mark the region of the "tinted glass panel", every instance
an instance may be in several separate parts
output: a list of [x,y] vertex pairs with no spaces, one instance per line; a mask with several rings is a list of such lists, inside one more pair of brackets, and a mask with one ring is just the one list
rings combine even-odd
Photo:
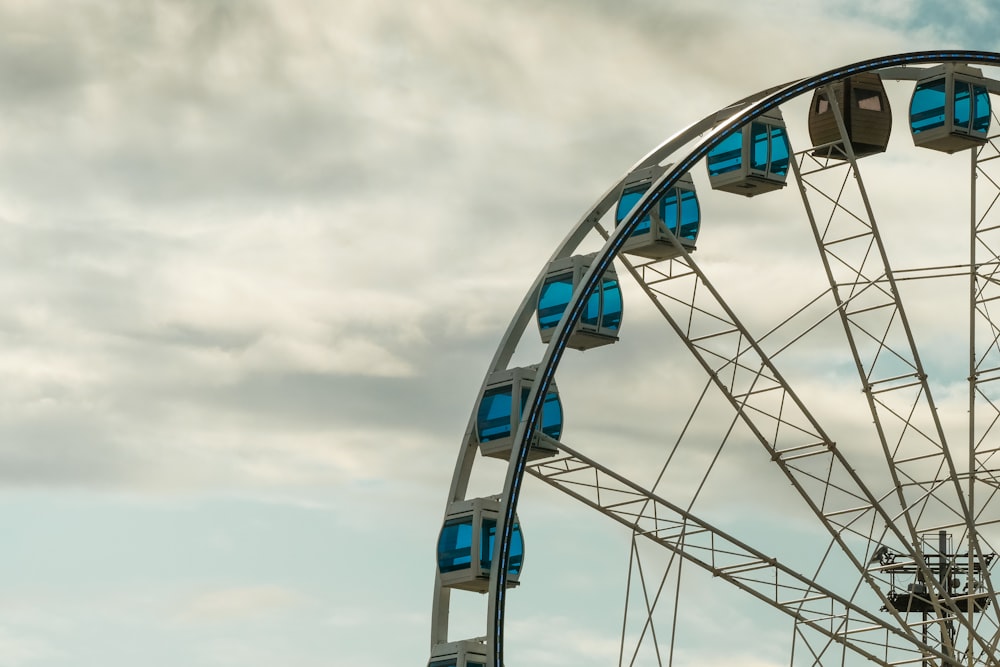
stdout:
[[600,315],[600,310],[601,294],[600,290],[595,290],[588,299],[583,313],[582,322],[587,325],[595,327],[598,326]]
[[920,84],[915,89],[910,106],[910,120],[911,130],[915,134],[935,128],[944,126],[945,120],[945,80],[941,78],[933,81]]
[[490,572],[493,554],[493,550],[495,541],[496,523],[495,519],[484,518],[481,525],[480,546],[480,567],[486,572]]
[[457,658],[450,658],[450,659],[434,661],[429,663],[428,667],[457,667]]
[[523,539],[520,529],[519,524],[515,523],[513,529],[511,539],[511,545],[508,574],[511,575],[518,575],[523,565],[524,551]]
[[667,230],[676,235],[679,215],[678,192],[675,187],[665,196],[661,199],[660,208],[661,217]]
[[781,127],[770,127],[770,163],[769,170],[770,174],[783,177],[787,174],[789,166],[790,149],[785,129]]
[[450,520],[445,523],[440,535],[438,545],[438,563],[440,571],[444,573],[469,568],[471,563],[472,525],[472,516],[467,518],[455,519]]
[[695,191],[681,191],[681,198],[680,225],[680,237],[694,241],[697,237],[700,221],[700,209]]
[[601,319],[601,326],[608,329],[617,330],[620,325],[622,317],[622,297],[620,287],[618,281],[605,278],[602,284],[603,306],[603,311]]
[[985,87],[978,85],[973,85],[974,108],[973,131],[981,133],[987,133],[989,129],[991,117],[991,105],[989,95]]
[[485,667],[485,663],[467,661],[466,663],[466,667]]
[[[488,518],[482,520],[482,529],[480,539],[480,567],[485,573],[490,571],[493,558],[496,534],[497,520]],[[510,553],[508,571],[508,575],[518,575],[523,564],[524,548],[519,524],[515,523],[512,529]]]
[[549,391],[545,398],[543,405],[542,420],[542,432],[547,435],[557,440],[561,435],[563,419],[561,404],[557,393],[553,391]]
[[486,442],[510,436],[512,403],[511,386],[486,390],[477,413],[477,431],[480,442]]
[[547,278],[544,283],[540,295],[538,309],[538,320],[540,328],[544,330],[555,327],[561,319],[566,307],[571,299],[573,287],[573,273],[568,273]]
[[759,171],[766,171],[768,162],[768,151],[769,137],[768,128],[765,124],[756,122],[751,124],[751,153],[750,166],[752,170]]
[[[641,198],[650,187],[650,183],[630,187],[624,189],[616,210],[616,226],[625,220],[625,219]],[[648,214],[643,217],[632,236],[636,236],[640,234],[649,232],[650,226],[650,218]]]
[[707,157],[707,164],[710,176],[714,176],[740,169],[742,161],[742,132],[738,130],[729,135],[717,146],[710,151]]
[[880,92],[860,89],[855,89],[854,93],[856,105],[860,109],[875,111],[882,111],[882,106]]
[[969,130],[972,112],[971,84],[960,81],[954,81],[955,90],[953,103],[954,103],[953,115],[955,127],[965,130]]

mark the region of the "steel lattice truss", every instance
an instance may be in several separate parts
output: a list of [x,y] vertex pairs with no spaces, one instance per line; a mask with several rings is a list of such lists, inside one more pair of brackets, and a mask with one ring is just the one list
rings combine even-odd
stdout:
[[[530,474],[631,529],[635,536],[648,539],[739,589],[767,603],[793,618],[801,631],[808,629],[826,638],[828,644],[837,643],[874,662],[888,664],[872,647],[889,647],[893,651],[907,648],[913,637],[912,628],[902,629],[881,617],[785,566],[775,557],[766,555],[653,493],[563,445],[561,456],[528,466]],[[647,608],[651,619],[656,604],[644,584]]]

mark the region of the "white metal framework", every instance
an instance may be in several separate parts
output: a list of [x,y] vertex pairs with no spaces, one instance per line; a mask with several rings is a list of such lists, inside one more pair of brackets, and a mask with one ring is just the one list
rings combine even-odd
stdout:
[[[632,539],[619,664],[638,664],[642,647],[661,664],[674,664],[674,648],[685,640],[677,628],[684,568],[695,568],[787,617],[792,627],[787,653],[790,664],[987,665],[1000,664],[1000,579],[993,570],[1000,531],[1000,280],[1000,123],[988,103],[1000,94],[1000,53],[944,51],[901,54],[854,64],[758,93],[697,122],[654,149],[598,199],[553,254],[549,265],[562,266],[594,238],[601,245],[575,283],[559,324],[546,333],[544,354],[528,369],[509,368],[521,337],[535,335],[536,303],[550,267],[543,267],[507,328],[485,378],[458,456],[445,515],[452,518],[466,504],[473,467],[483,452],[508,459],[506,475],[489,493],[496,509],[488,526],[469,520],[466,537],[447,534],[448,573],[436,576],[431,643],[433,667],[503,667],[505,596],[512,595],[524,552],[515,513],[526,473],[629,529]],[[634,297],[643,295],[702,375],[704,386],[655,466],[659,476],[639,482],[586,454],[569,429],[554,425],[555,374],[576,329],[616,260],[622,280],[632,279]],[[680,225],[651,229],[663,216],[663,201],[707,170],[715,189],[765,198],[794,193],[787,221],[811,239],[819,288],[810,291],[795,274],[748,301],[731,282],[709,280],[721,268],[708,246],[727,242],[723,235],[710,237],[713,221],[710,202],[702,202],[698,253]],[[815,547],[807,565],[734,530],[698,504],[709,477],[738,441],[754,445],[812,525]],[[926,217],[902,219],[877,166],[880,152],[894,149],[869,143],[855,152],[851,132],[889,107],[870,84],[876,73],[894,100],[919,86],[908,111],[914,138],[895,136],[892,141],[925,146],[926,161],[948,160],[937,190],[908,192],[909,199],[927,198]],[[486,589],[489,603],[483,638],[449,636],[450,596]],[[849,370],[855,398],[843,408],[866,413],[867,431],[837,421],[831,384],[841,382]],[[822,122],[839,133],[822,146],[805,139],[802,103],[830,115]],[[654,232],[667,251],[627,254],[635,230]],[[649,186],[616,211],[624,186],[640,181],[636,175],[654,174]],[[450,586],[464,553],[479,582]],[[861,75],[863,95],[855,118],[850,118],[850,77]],[[703,468],[689,468],[678,451],[694,446],[706,454]],[[715,441],[691,425],[708,413],[719,429]],[[660,551],[663,576],[642,565],[649,547]],[[962,385],[964,413],[957,418],[946,400]],[[679,474],[694,481],[683,494],[663,481]],[[963,255],[956,260],[943,250],[960,236]],[[616,354],[616,345],[594,348],[585,354]],[[882,468],[873,471],[867,452],[877,453]],[[943,217],[935,204],[947,200],[951,214]],[[770,320],[757,310],[782,312]],[[908,115],[897,101],[896,119]],[[504,387],[505,378],[528,378]]]

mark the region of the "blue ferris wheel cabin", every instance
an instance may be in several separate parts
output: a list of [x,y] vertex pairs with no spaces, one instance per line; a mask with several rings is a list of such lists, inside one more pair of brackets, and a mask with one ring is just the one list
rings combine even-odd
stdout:
[[785,124],[779,111],[775,109],[726,136],[721,142],[709,151],[706,161],[711,185],[713,189],[744,195],[749,197],[783,188],[789,171],[791,151]]
[[428,667],[485,667],[487,661],[485,645],[481,641],[466,640],[458,642],[448,643],[435,646]]
[[[496,496],[452,503],[439,536],[437,551],[437,562],[442,585],[454,588],[478,592],[488,591],[492,564],[495,556],[496,534],[500,504]],[[515,522],[512,531],[512,550],[507,572],[508,587],[516,587],[523,562],[524,549],[520,526]]]
[[950,153],[986,143],[991,119],[990,98],[982,71],[964,64],[947,63],[930,69],[926,77],[917,82],[911,99],[909,120],[914,145]]
[[[624,244],[623,253],[659,260],[674,258],[682,254],[681,247],[688,252],[694,251],[701,223],[701,214],[693,179],[686,173],[659,201],[639,223]],[[615,224],[620,226],[654,183],[669,169],[671,165],[655,165],[632,172],[624,182],[615,211]]]
[[[585,312],[569,338],[567,347],[584,350],[617,342],[622,318],[623,304],[621,289],[614,266],[612,264],[604,274],[599,286],[587,301]],[[555,260],[549,265],[539,293],[536,315],[541,341],[547,344],[562,318],[576,288],[580,285],[587,270],[593,262],[596,254],[570,256]]]
[[[532,366],[505,370],[491,375],[478,406],[474,434],[482,455],[504,459],[509,459],[518,425],[535,379],[537,367]],[[558,450],[558,442],[563,426],[563,412],[556,385],[552,382],[545,396],[540,428],[535,431],[529,452],[529,460],[555,455]]]

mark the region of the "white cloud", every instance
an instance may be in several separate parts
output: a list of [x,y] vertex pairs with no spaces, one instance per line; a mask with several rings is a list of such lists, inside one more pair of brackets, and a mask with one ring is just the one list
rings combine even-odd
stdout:
[[13,667],[26,667],[37,664],[44,664],[49,661],[63,657],[66,654],[44,639],[4,628],[0,628],[0,653],[3,657],[4,664]]
[[279,614],[299,607],[309,602],[309,598],[301,593],[282,586],[270,585],[256,585],[207,591],[194,596],[178,613],[178,621],[188,623],[236,622],[274,614]]
[[570,618],[558,616],[529,616],[512,620],[509,624],[510,631],[522,645],[512,647],[510,651],[512,657],[517,656],[518,661],[532,664],[557,666],[566,665],[600,665],[613,664],[618,659],[619,639],[613,632],[602,634],[591,628],[580,627]]

